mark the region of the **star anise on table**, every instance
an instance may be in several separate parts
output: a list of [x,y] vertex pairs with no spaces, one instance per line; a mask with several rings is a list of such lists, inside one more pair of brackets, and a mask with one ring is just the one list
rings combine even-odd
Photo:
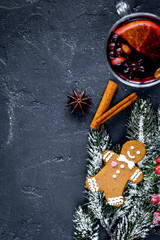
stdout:
[[89,101],[93,98],[89,97],[84,97],[85,93],[86,90],[84,89],[79,96],[76,91],[73,89],[74,96],[68,95],[67,96],[70,100],[70,102],[65,106],[72,106],[73,108],[72,112],[70,113],[72,113],[78,108],[80,109],[82,114],[84,114],[84,109],[87,107],[91,108],[91,105],[87,102]]

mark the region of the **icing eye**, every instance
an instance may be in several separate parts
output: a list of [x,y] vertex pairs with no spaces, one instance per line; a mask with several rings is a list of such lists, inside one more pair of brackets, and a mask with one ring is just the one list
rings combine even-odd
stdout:
[[134,146],[129,147],[133,150],[134,148]]
[[140,151],[135,152],[139,155],[140,153]]

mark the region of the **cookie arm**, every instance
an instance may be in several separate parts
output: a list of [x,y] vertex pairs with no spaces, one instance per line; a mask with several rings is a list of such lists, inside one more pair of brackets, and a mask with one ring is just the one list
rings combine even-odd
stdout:
[[130,176],[130,181],[134,183],[138,183],[142,181],[143,177],[143,173],[138,167],[134,167],[134,171],[131,177]]
[[101,191],[99,182],[97,180],[95,177],[91,177],[87,179],[85,183],[85,184],[88,189],[89,190],[93,192],[97,192]]
[[112,151],[108,150],[104,152],[102,156],[103,161],[106,163],[114,156],[117,155]]

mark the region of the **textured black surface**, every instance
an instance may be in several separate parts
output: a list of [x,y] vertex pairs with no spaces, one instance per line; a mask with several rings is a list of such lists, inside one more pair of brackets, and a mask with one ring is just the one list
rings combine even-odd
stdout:
[[[86,149],[89,126],[100,100],[109,79],[115,80],[109,72],[106,63],[105,46],[108,29],[119,19],[115,9],[114,1],[101,0],[0,0],[0,7],[0,118],[0,226],[0,240],[68,240],[73,239],[73,226],[72,219],[75,208],[84,203],[83,193],[86,174],[86,161],[87,153]],[[72,94],[72,87],[79,92],[86,87],[86,94],[93,97],[92,107],[83,118],[80,114],[70,115],[70,109],[64,107],[67,102],[66,94]],[[108,122],[107,126],[114,143],[125,143],[126,127],[126,119],[129,115],[130,109],[127,109]],[[129,1],[133,11],[146,11],[160,15],[160,0]],[[145,98],[151,98],[155,108],[160,104],[159,95],[160,85],[152,88],[141,90],[136,90],[139,95]],[[135,90],[120,83],[119,88],[112,104],[114,104]],[[160,239],[152,231],[148,239]],[[102,232],[100,240],[107,239]]]

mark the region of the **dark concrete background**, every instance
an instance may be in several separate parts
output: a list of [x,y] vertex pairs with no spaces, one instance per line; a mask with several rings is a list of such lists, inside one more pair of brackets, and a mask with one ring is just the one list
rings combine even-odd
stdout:
[[[74,209],[85,202],[83,195],[84,185],[86,175],[87,139],[90,124],[109,79],[115,80],[107,68],[105,52],[104,48],[108,31],[119,18],[115,11],[114,1],[103,0],[0,0],[0,137],[0,240],[68,240],[73,239],[73,225],[72,221]],[[70,115],[71,109],[65,107],[67,100],[66,94],[72,94],[72,87],[79,92],[86,87],[86,94],[92,97],[92,109],[88,110],[84,116],[78,113]],[[109,121],[106,125],[114,143],[125,143],[126,129],[126,121],[131,109],[127,109]],[[118,83],[119,87],[112,104],[116,103],[135,90],[141,96],[152,99],[155,110],[160,103],[159,96],[160,85],[149,89],[139,90]],[[160,0],[154,0],[130,1],[129,2],[133,11],[145,11],[160,15]],[[148,239],[158,240],[158,237],[152,231]],[[106,239],[105,234],[101,232],[101,240]]]

